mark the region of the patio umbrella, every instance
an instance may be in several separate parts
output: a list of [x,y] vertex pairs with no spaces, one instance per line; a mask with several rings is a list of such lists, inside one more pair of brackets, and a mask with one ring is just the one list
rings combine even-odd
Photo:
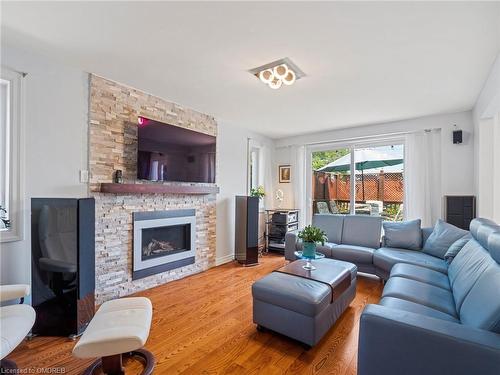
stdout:
[[[355,163],[355,169],[361,171],[362,183],[363,200],[365,200],[364,183],[364,170],[387,167],[397,165],[403,163],[402,152],[401,148],[385,148],[382,150],[378,149],[360,149],[355,151],[354,161]],[[320,172],[350,172],[351,155],[350,153],[316,170]]]

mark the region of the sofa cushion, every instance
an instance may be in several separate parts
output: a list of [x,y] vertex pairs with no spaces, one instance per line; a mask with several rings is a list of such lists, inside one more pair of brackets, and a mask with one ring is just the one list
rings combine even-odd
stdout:
[[381,233],[381,225],[382,221],[381,217],[356,215],[346,215],[344,219],[341,244],[353,245],[371,248],[375,249],[380,247]]
[[456,318],[452,316],[441,311],[436,310],[432,308],[413,302],[397,298],[389,297],[383,297],[379,303],[381,305],[392,308],[415,313],[431,317],[454,322],[460,322]]
[[500,276],[500,264],[493,264],[483,273],[468,293],[462,304],[460,311],[460,319],[462,323],[483,329],[495,332],[500,334],[500,300],[499,296]]
[[496,263],[491,257],[486,249],[484,249],[476,240],[471,239],[454,259],[449,268],[449,277],[457,310],[460,311],[461,306],[465,298],[484,271]]
[[373,264],[373,254],[375,250],[371,248],[361,246],[349,245],[342,244],[340,245],[336,245],[332,247],[331,258],[349,262],[356,264]]
[[340,244],[341,242],[344,219],[344,215],[322,214],[314,214],[312,220],[312,225],[320,228],[324,231],[327,236],[329,242]]
[[434,228],[432,227],[425,227],[423,228],[422,229],[422,245],[424,244],[432,233]]
[[444,256],[444,258],[449,266],[449,264],[450,264],[460,251],[467,243],[472,237],[470,233],[462,237],[456,241],[449,247]]
[[285,308],[307,316],[316,316],[330,304],[331,298],[331,288],[327,285],[313,280],[278,272],[272,272],[257,281],[252,285],[252,293],[253,297],[261,301]]
[[488,247],[487,247],[491,257],[498,263],[500,264],[500,231],[498,231],[491,234],[488,239]]
[[421,219],[417,219],[417,220],[398,222],[383,221],[385,244],[386,247],[403,248],[414,250],[421,250],[422,242]]
[[449,247],[457,240],[462,237],[466,235],[468,232],[455,226],[438,219],[432,233],[424,244],[423,248],[423,252],[433,256],[438,257],[444,259],[444,256]]
[[454,300],[451,291],[421,282],[400,277],[391,277],[387,282],[383,291],[382,297],[393,297],[421,304],[453,316],[453,317],[457,317]]
[[390,275],[392,277],[401,277],[422,282],[442,288],[447,290],[451,289],[450,283],[447,275],[437,271],[427,268],[415,265],[402,263],[397,263],[392,269]]
[[404,263],[417,265],[432,269],[443,273],[447,273],[447,265],[445,261],[419,251],[405,249],[385,247],[378,249],[374,252],[373,261],[375,266],[387,272],[390,272],[393,266],[397,263]]
[[484,218],[476,218],[471,221],[471,222],[469,226],[470,232],[473,236],[473,237],[477,239],[477,232],[480,227],[484,225],[494,226],[497,225],[494,221]]
[[493,225],[487,224],[483,224],[485,225],[482,225],[478,228],[475,237],[473,234],[473,236],[484,248],[488,248],[488,243],[490,235],[496,232],[500,232],[500,226],[495,224]]

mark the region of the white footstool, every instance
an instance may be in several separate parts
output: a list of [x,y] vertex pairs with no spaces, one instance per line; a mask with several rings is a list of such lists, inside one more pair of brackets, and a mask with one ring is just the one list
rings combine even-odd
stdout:
[[80,358],[89,358],[102,357],[97,360],[83,373],[89,375],[93,373],[95,369],[101,366],[104,373],[110,375],[121,375],[125,373],[122,364],[122,354],[140,357],[145,363],[144,375],[153,373],[155,362],[154,356],[148,351],[142,348],[145,344],[149,334],[152,316],[152,304],[148,298],[140,297],[132,297],[113,300],[103,303],[89,324],[83,335],[73,349],[73,356]]

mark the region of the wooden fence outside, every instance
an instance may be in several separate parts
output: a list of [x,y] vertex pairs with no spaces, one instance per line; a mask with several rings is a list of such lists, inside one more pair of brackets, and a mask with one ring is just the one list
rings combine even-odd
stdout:
[[[361,174],[356,174],[356,201],[361,202],[369,200],[381,201],[385,203],[394,203],[398,204],[403,203],[404,186],[403,173],[387,173],[382,172],[378,173],[363,174],[363,180]],[[313,189],[315,201],[323,200],[328,201],[350,201],[350,176],[337,174],[314,172],[313,177]]]

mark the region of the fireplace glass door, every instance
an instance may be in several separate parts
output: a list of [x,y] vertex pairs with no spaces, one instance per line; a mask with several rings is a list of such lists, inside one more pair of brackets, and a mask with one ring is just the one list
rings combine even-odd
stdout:
[[174,225],[142,229],[142,242],[141,247],[142,251],[141,255],[143,261],[159,257],[180,253],[191,249],[191,233],[191,224],[183,224],[181,225]]

